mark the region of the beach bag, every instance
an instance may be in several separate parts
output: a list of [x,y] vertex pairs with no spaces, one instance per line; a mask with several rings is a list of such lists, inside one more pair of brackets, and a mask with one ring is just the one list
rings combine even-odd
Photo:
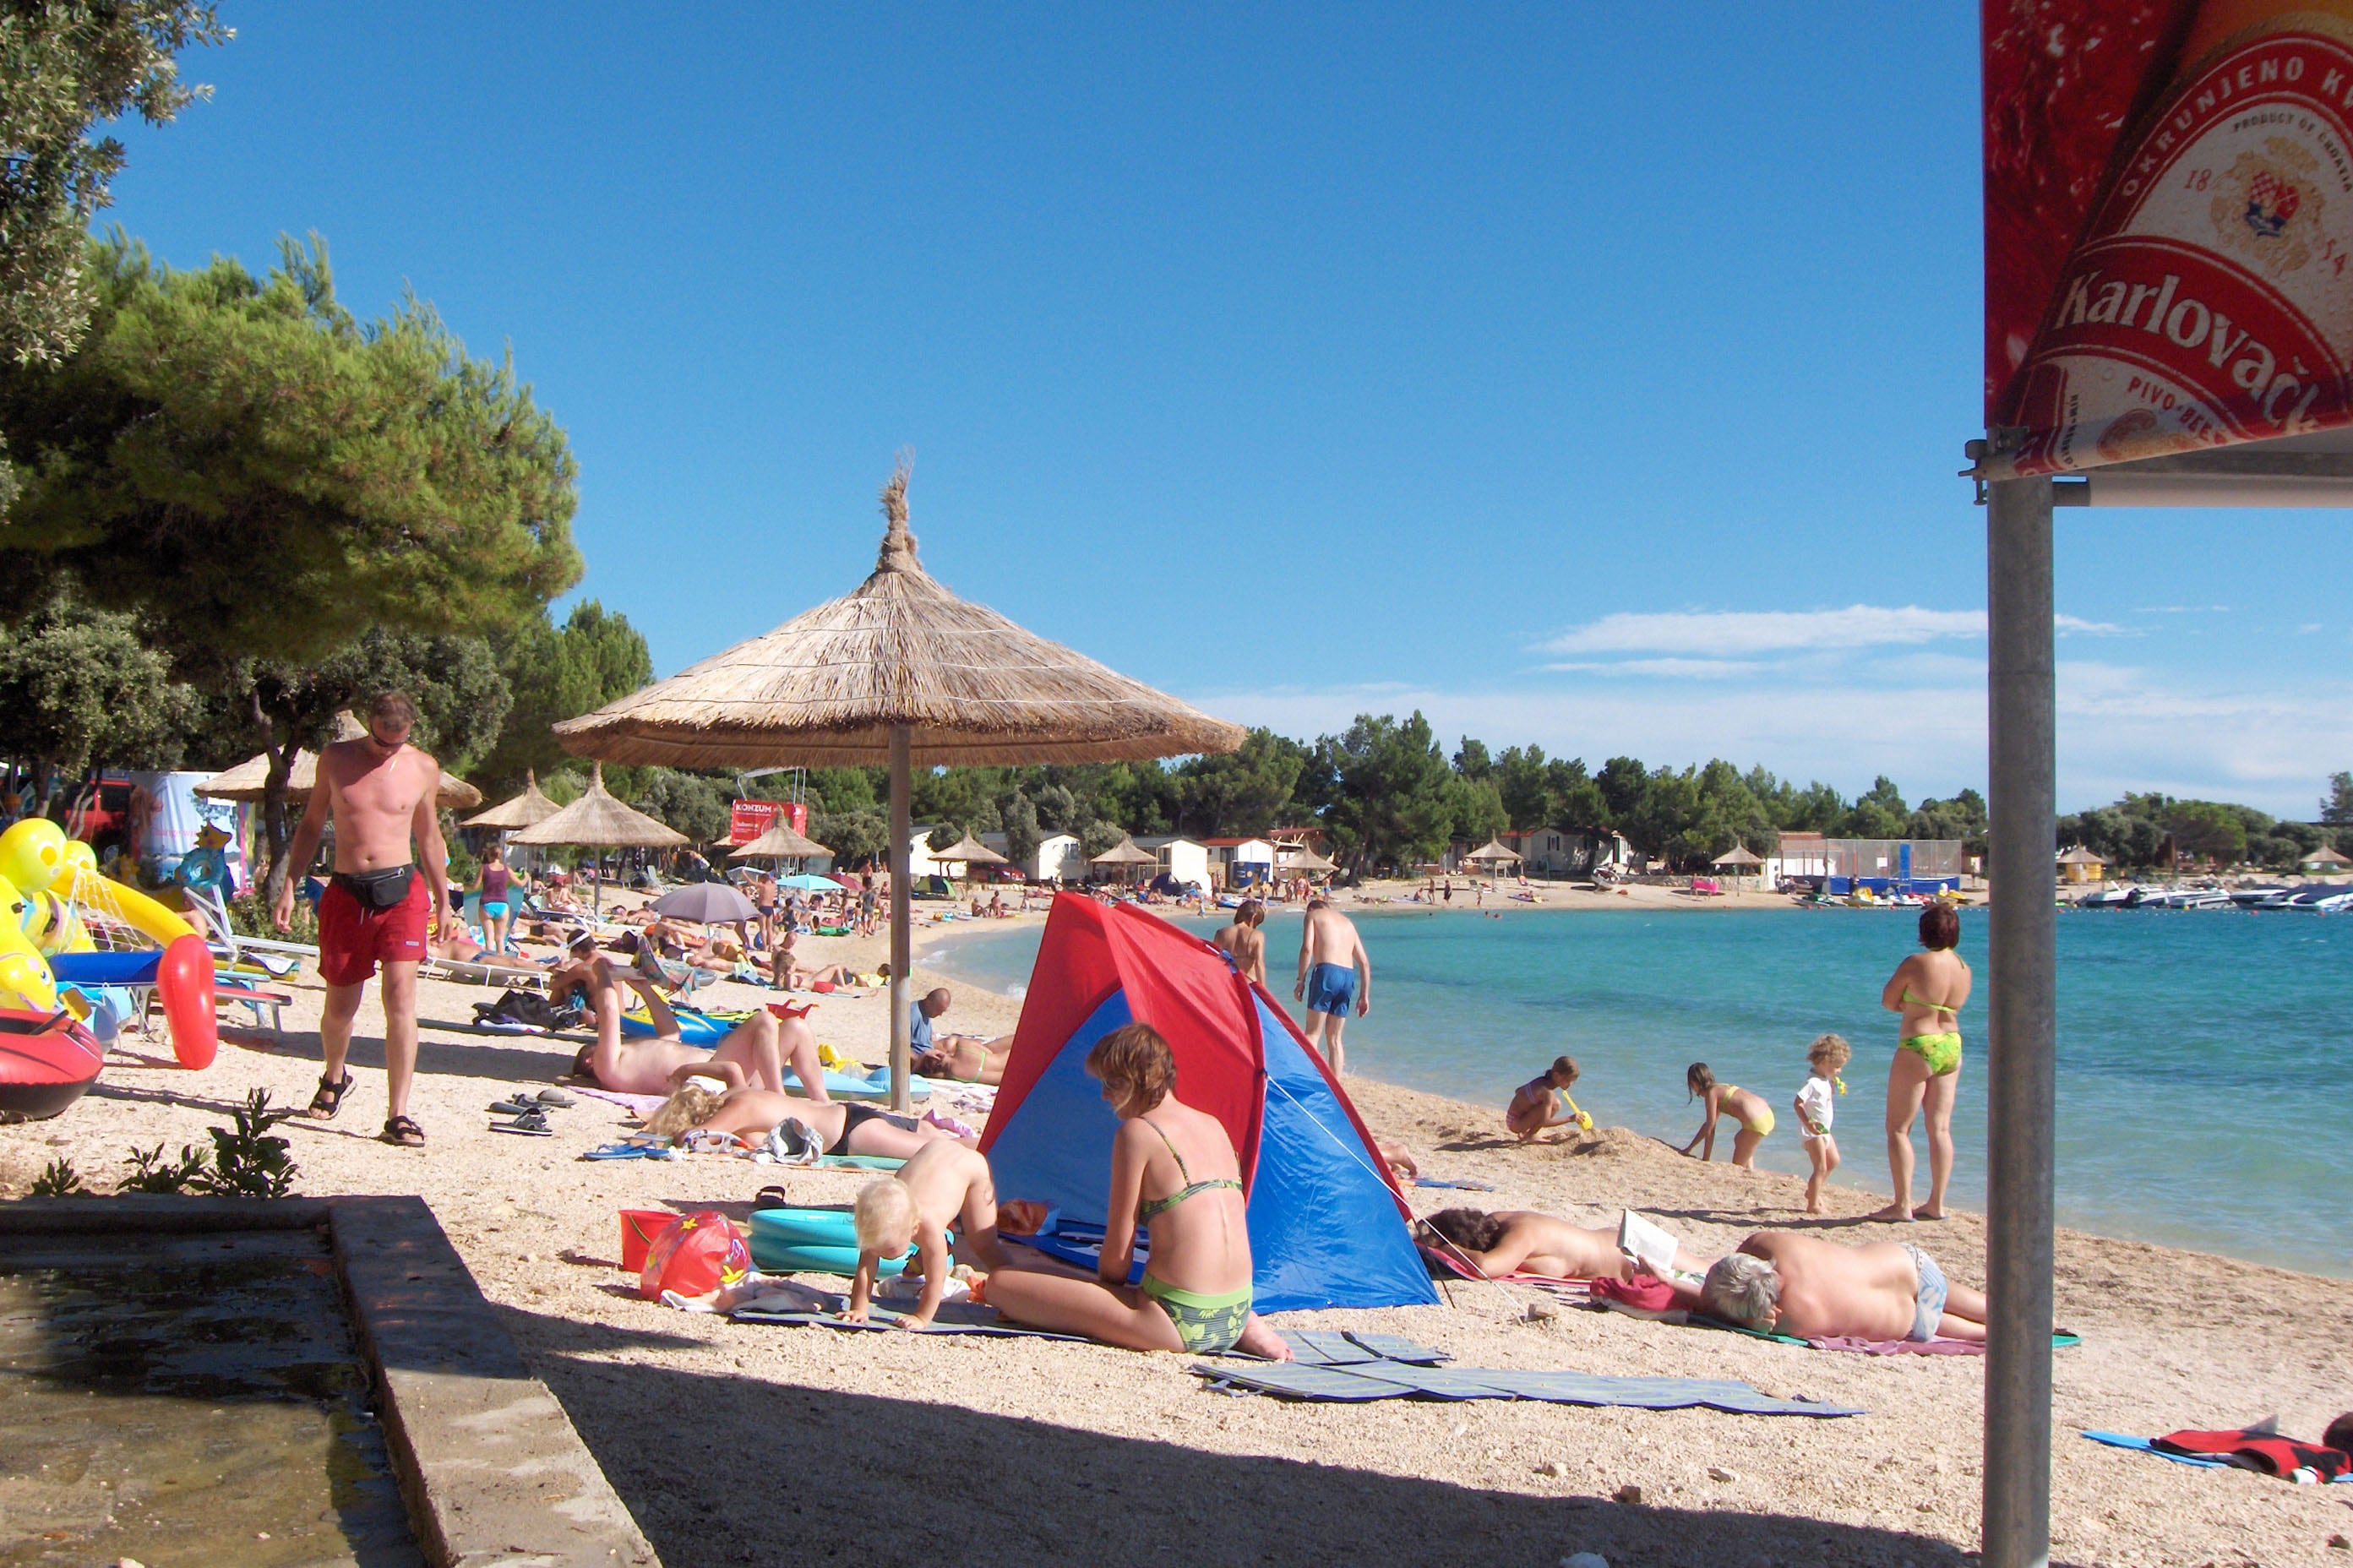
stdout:
[[640,1275],[639,1294],[645,1300],[659,1300],[666,1291],[686,1298],[701,1297],[744,1279],[753,1268],[747,1237],[725,1215],[714,1210],[697,1211],[659,1234],[649,1246]]
[[575,1006],[559,1007],[544,995],[510,986],[493,1002],[475,1004],[476,1025],[505,1026],[543,1030],[565,1027],[578,1018],[580,1011]]

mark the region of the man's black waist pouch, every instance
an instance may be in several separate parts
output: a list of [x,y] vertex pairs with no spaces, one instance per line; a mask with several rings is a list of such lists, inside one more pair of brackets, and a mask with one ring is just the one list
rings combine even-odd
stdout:
[[365,908],[380,910],[396,907],[404,901],[411,888],[416,868],[409,864],[358,873],[335,872],[332,878],[334,883],[342,887]]

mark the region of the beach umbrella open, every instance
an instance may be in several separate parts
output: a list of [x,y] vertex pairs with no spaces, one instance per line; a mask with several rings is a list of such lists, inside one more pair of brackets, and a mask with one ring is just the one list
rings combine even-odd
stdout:
[[652,900],[651,909],[663,917],[701,924],[723,924],[755,921],[759,910],[739,890],[723,882],[700,882],[675,889]]
[[875,570],[857,590],[554,730],[566,750],[607,761],[688,767],[888,765],[890,780],[892,1105],[905,1109],[909,1066],[910,781],[915,766],[1119,761],[1237,750],[1245,732],[1027,630],[993,611],[957,597],[922,569],[905,504],[908,468],[903,460],[881,493],[887,526]]
[[730,852],[729,858],[736,859],[762,858],[804,858],[830,855],[830,849],[797,832],[780,813],[767,829],[753,840]]
[[1519,854],[1501,845],[1499,841],[1491,838],[1487,844],[1465,856],[1465,860],[1487,864],[1515,863],[1523,858]]
[[967,833],[960,841],[944,850],[932,852],[934,862],[964,864],[968,879],[975,866],[1008,864],[1006,858],[981,844]]
[[535,770],[527,770],[525,791],[516,796],[463,820],[462,826],[511,830],[531,826],[555,815],[563,808],[543,793],[536,784]]
[[[587,792],[551,817],[514,834],[512,842],[533,847],[576,847],[592,848],[675,847],[691,843],[685,836],[617,800],[603,787],[600,763],[594,767]],[[601,911],[601,876],[591,901],[593,909]]]
[[800,874],[778,879],[779,888],[831,893],[843,891],[843,884],[831,878],[811,874]]

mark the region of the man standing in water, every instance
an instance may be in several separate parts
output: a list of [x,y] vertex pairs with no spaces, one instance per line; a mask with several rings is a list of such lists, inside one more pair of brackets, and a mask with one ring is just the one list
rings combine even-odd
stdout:
[[[435,806],[440,769],[435,758],[407,743],[417,712],[406,695],[388,691],[373,702],[363,738],[329,744],[319,757],[314,788],[289,849],[289,874],[277,897],[272,916],[280,931],[290,929],[295,879],[308,870],[331,813],[335,831],[335,870],[319,909],[320,970],[327,990],[321,1026],[325,1069],[309,1110],[313,1117],[332,1119],[354,1083],[345,1068],[353,1023],[367,980],[382,963],[388,1104],[382,1141],[408,1148],[424,1144],[423,1130],[406,1112],[417,1052],[416,975],[447,871],[447,853]],[[412,845],[421,852],[424,877],[412,858]]]
[[1343,1030],[1352,998],[1358,1016],[1369,1012],[1370,963],[1354,923],[1323,897],[1311,898],[1306,909],[1294,996],[1306,1002],[1304,1031],[1310,1043],[1321,1052],[1336,1079],[1344,1074]]

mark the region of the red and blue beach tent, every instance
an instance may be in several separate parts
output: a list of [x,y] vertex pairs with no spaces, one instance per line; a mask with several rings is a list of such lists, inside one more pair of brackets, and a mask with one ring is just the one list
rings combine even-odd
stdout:
[[1104,906],[1087,897],[1063,893],[1053,901],[997,1098],[980,1145],[990,1160],[999,1197],[1041,1200],[1060,1209],[1065,1220],[1100,1227],[1106,1218],[1111,1150],[1118,1121],[1083,1063],[1103,1035],[1133,1022],[1149,1023],[1169,1042],[1177,1068],[1177,1095],[1223,1122],[1240,1158],[1254,1268],[1255,1308],[1261,1311],[1435,1303],[1439,1297],[1410,1237],[1410,1212],[1348,1099],[1286,1015],[1263,990],[1240,978],[1218,948],[1132,905]]

